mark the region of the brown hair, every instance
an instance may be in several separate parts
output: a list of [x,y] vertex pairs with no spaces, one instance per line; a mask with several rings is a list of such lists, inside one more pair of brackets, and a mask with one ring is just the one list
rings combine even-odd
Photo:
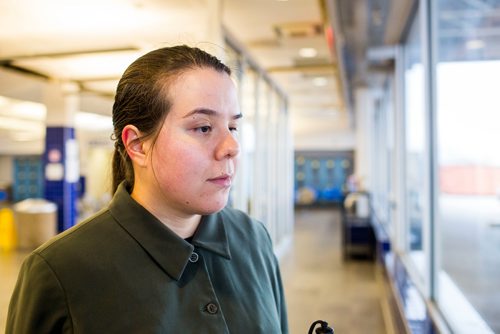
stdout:
[[167,92],[169,84],[181,74],[191,69],[208,67],[220,72],[226,72],[229,76],[232,71],[217,58],[198,48],[184,45],[156,49],[135,60],[125,71],[118,84],[112,114],[114,132],[112,137],[115,141],[115,148],[112,165],[112,192],[114,193],[121,182],[125,179],[132,188],[134,184],[134,177],[133,166],[122,141],[121,136],[124,127],[129,124],[136,126],[143,135],[139,140],[143,140],[147,138],[156,138],[163,122],[172,105],[172,101]]

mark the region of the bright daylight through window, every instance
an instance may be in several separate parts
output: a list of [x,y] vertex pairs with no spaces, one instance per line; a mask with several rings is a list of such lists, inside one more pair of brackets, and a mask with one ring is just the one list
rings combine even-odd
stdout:
[[[438,50],[436,73],[436,103],[439,194],[438,201],[440,238],[438,242],[441,258],[439,271],[438,302],[451,324],[460,323],[460,332],[488,333],[490,328],[495,332],[500,332],[500,158],[498,147],[500,140],[500,102],[499,98],[500,58],[500,0],[479,2],[440,0],[435,8],[437,24],[436,34]],[[464,326],[464,316],[471,327],[469,331]],[[452,313],[446,311],[452,307],[456,308]],[[457,306],[462,308],[461,312],[456,311]]]

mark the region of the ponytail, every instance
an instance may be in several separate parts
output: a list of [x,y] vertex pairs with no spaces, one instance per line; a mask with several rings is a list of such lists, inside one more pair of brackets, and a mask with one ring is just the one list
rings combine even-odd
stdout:
[[122,154],[120,149],[116,146],[112,158],[112,194],[114,194],[121,182],[126,181],[131,188],[133,188],[134,182],[133,170],[131,166],[131,162],[127,155]]
[[113,195],[116,191],[118,186],[125,178],[124,172],[122,166],[122,161],[121,163],[122,158],[117,148],[116,147],[113,154],[112,163],[112,193]]

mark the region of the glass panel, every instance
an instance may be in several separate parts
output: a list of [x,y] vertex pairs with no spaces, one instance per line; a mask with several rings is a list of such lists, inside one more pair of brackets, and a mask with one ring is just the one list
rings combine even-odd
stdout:
[[438,302],[455,331],[477,333],[500,332],[500,154],[497,147],[500,142],[500,101],[499,97],[500,77],[500,1],[469,1],[439,0],[436,7],[438,55],[436,73],[439,192],[438,200],[440,217],[440,237],[438,244],[441,256],[438,285]]
[[267,165],[265,170],[267,175],[267,180],[268,180],[266,189],[267,203],[267,216],[266,220],[268,223],[268,231],[272,238],[276,243],[278,236],[276,227],[277,223],[277,197],[278,179],[276,174],[278,170],[276,165],[277,161],[277,140],[278,112],[277,108],[278,106],[277,101],[278,96],[272,86],[268,85],[268,109],[266,126],[267,140]]
[[385,138],[386,129],[385,118],[385,111],[383,108],[383,104],[378,100],[374,116],[374,133],[373,148],[374,156],[378,158],[374,160],[373,201],[374,213],[378,223],[384,223],[386,218],[385,215],[385,208],[384,197],[386,193],[385,187],[387,183],[386,177],[385,153],[386,155]]
[[[239,90],[241,90],[241,83],[242,77],[238,70],[240,67],[240,57],[238,53],[229,45],[224,49],[225,53],[224,62],[231,70],[233,79]],[[228,202],[228,206],[240,209],[245,209],[241,207],[241,203],[244,190],[242,182],[242,178],[240,176],[244,171],[241,167],[241,163],[238,167],[237,176],[231,188],[229,197]],[[241,138],[240,139],[240,145],[242,145]],[[240,95],[240,106],[241,104],[241,97]]]
[[392,114],[393,110],[392,87],[389,81],[385,84],[383,94],[377,104],[374,121],[374,137],[372,149],[376,158],[373,162],[374,164],[374,181],[373,202],[374,212],[378,222],[384,225],[386,231],[390,231],[391,219],[390,210],[391,200],[390,198],[393,184],[392,180],[393,170],[392,162],[394,151],[393,136],[392,132],[394,131]]
[[406,145],[405,149],[406,161],[406,209],[407,225],[406,244],[414,263],[422,274],[424,266],[423,242],[424,202],[427,198],[424,187],[426,166],[425,161],[425,132],[426,134],[424,75],[424,68],[422,58],[422,47],[420,37],[420,12],[415,15],[405,46],[404,69],[405,101],[405,119]]
[[288,228],[291,217],[288,216],[289,212],[288,208],[292,205],[292,202],[288,195],[292,189],[289,180],[289,175],[287,171],[291,168],[289,154],[291,151],[291,147],[289,147],[287,138],[289,129],[288,127],[287,120],[286,105],[282,95],[276,98],[278,118],[277,135],[276,173],[278,188],[278,198],[276,216],[278,225],[277,230],[277,241],[279,242],[288,235]]
[[268,149],[269,151],[268,140],[269,134],[268,130],[270,106],[270,88],[267,82],[262,77],[258,77],[257,88],[257,112],[255,116],[256,136],[256,146],[254,163],[255,173],[255,181],[254,196],[255,210],[254,214],[256,218],[267,224],[268,212],[268,199],[267,187],[269,180],[268,168],[269,162]]
[[394,81],[391,80],[386,91],[385,98],[386,122],[387,139],[386,143],[387,147],[387,167],[385,172],[387,176],[386,193],[386,205],[387,203],[386,212],[387,218],[385,224],[386,232],[393,236],[394,225],[393,227],[393,211],[394,207],[393,203],[395,197],[394,193],[395,185],[395,177],[396,173],[395,168],[396,161],[395,154],[396,150],[395,145],[395,136],[394,115],[394,107],[395,103],[394,94]]
[[257,106],[256,95],[256,88],[258,76],[255,70],[248,66],[245,71],[241,82],[240,101],[243,117],[241,127],[242,125],[240,138],[242,147],[240,162],[240,171],[239,176],[242,180],[245,193],[242,200],[244,203],[239,204],[241,209],[253,215],[255,208],[255,204],[252,197],[254,193],[254,180],[256,180],[255,167],[256,129],[256,110]]

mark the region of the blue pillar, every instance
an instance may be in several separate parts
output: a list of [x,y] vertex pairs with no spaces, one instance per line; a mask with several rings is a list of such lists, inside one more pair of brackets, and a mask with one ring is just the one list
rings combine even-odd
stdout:
[[78,98],[74,87],[57,83],[51,83],[46,90],[45,99],[45,103],[47,107],[47,122],[45,141],[45,149],[43,157],[44,171],[44,186],[45,198],[50,201],[56,203],[58,210],[58,223],[57,221],[58,232],[61,232],[75,225],[77,220],[77,196],[79,176],[79,162],[78,145],[75,137],[74,116],[78,107]]

